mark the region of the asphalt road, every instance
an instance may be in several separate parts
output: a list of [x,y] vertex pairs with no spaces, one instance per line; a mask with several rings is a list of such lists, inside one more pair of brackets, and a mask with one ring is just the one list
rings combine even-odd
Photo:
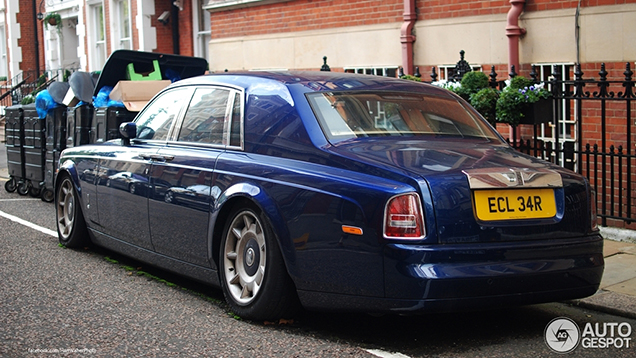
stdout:
[[[55,229],[54,205],[0,190],[0,357],[78,357],[82,356],[109,357],[373,357],[390,352],[399,357],[635,357],[636,349],[631,344],[631,338],[636,336],[636,321],[586,310],[563,303],[557,303],[470,313],[438,314],[409,317],[305,312],[288,324],[245,321],[234,317],[225,305],[220,291],[176,276],[99,248],[73,250],[60,247],[52,234]],[[629,348],[586,348],[581,345],[570,354],[553,353],[544,342],[544,332],[548,323],[558,317],[571,318],[582,330],[587,323],[600,324],[627,323],[632,329]],[[8,219],[8,214],[26,220],[22,224]]]

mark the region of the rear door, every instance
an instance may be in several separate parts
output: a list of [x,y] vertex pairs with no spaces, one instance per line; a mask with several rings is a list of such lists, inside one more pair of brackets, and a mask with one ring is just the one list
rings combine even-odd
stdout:
[[163,162],[159,161],[153,162],[151,172],[152,191],[149,198],[150,226],[153,244],[156,251],[171,257],[201,266],[210,267],[212,264],[210,260],[208,234],[211,206],[214,202],[217,191],[212,188],[213,174],[217,158],[231,142],[232,122],[238,123],[237,117],[232,121],[233,113],[238,113],[240,118],[240,92],[233,89],[211,86],[200,86],[195,90],[178,130],[175,130],[173,140],[159,150],[158,155],[170,159]]

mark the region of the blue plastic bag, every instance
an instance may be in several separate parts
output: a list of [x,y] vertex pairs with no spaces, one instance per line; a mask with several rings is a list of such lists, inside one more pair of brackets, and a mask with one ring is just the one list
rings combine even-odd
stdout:
[[103,86],[98,92],[97,96],[93,96],[93,104],[95,108],[108,107],[124,107],[123,102],[117,101],[110,99],[109,95],[113,89],[113,87],[107,86]]
[[55,108],[59,106],[53,99],[48,90],[41,90],[36,96],[35,104],[37,113],[39,118],[42,119],[46,118],[46,116],[49,110]]

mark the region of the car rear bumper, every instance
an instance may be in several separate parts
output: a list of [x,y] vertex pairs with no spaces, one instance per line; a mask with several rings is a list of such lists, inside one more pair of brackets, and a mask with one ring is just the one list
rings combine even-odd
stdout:
[[304,306],[318,309],[330,309],[334,307],[354,311],[403,313],[422,311],[455,311],[550,302],[585,297],[594,294],[599,287],[604,267],[602,238],[598,235],[583,238],[530,242],[499,243],[455,245],[428,245],[424,246],[393,244],[387,245],[384,251],[385,261],[385,297],[371,297],[349,296],[328,293],[298,292]]

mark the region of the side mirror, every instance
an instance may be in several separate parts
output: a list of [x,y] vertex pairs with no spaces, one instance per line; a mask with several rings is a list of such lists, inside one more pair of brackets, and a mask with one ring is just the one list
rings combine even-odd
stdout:
[[125,122],[120,125],[119,130],[119,131],[122,136],[124,145],[129,146],[130,144],[130,140],[136,138],[137,128],[136,123],[132,122]]

